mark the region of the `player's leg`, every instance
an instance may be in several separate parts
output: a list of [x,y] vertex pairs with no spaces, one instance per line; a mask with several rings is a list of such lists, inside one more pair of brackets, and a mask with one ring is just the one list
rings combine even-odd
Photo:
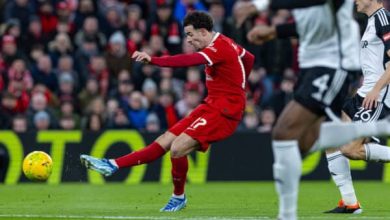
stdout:
[[[352,179],[349,162],[349,159],[343,155],[339,148],[332,149],[326,149],[326,156],[328,163],[328,168],[332,178],[338,188],[341,195],[341,199],[337,207],[324,213],[361,213],[362,211],[358,202],[353,185]],[[343,112],[342,115],[342,120],[348,122],[352,121],[347,114]],[[352,99],[346,102],[347,107],[352,104]],[[360,144],[363,140],[357,140],[352,142]]]
[[116,159],[107,159],[105,158],[101,159],[97,158],[87,155],[81,155],[80,157],[82,164],[88,168],[96,171],[106,176],[110,176],[119,169],[121,168],[134,166],[151,162],[159,158],[165,154],[170,148],[171,144],[176,137],[177,136],[168,131],[159,137],[152,143],[146,147],[142,149],[128,154],[123,156]]
[[299,181],[301,173],[301,167],[302,163],[301,159],[300,150],[307,151],[306,146],[298,146],[298,141],[312,124],[316,122],[319,117],[315,114],[308,110],[296,101],[291,101],[283,111],[276,124],[273,131],[273,140],[272,144],[274,156],[274,161],[273,170],[276,188],[279,198],[279,212],[278,217],[281,219],[297,219],[297,204]]
[[184,191],[188,169],[188,160],[187,155],[199,148],[199,142],[195,140],[187,134],[181,133],[175,140],[172,144],[171,149],[171,157],[172,169],[171,171],[174,188],[172,196],[168,202],[160,211],[169,212],[173,212],[178,211],[186,207],[187,201]]

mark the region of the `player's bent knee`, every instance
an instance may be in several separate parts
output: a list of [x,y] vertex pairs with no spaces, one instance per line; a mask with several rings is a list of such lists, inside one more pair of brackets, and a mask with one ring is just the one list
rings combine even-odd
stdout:
[[166,150],[166,151],[170,150],[172,143],[175,139],[177,137],[170,132],[168,131],[158,137],[155,141],[160,144],[160,146]]
[[177,147],[172,146],[170,153],[172,158],[179,158],[185,156],[184,151]]

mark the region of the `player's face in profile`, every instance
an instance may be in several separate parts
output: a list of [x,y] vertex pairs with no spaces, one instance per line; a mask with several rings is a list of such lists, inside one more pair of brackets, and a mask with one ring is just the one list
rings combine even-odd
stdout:
[[201,31],[196,29],[191,25],[187,26],[184,29],[186,35],[186,39],[188,43],[194,47],[197,51],[201,50],[204,48],[203,37]]
[[355,0],[355,3],[357,7],[357,11],[363,13],[365,13],[367,8],[369,7],[372,1],[377,1],[375,0]]

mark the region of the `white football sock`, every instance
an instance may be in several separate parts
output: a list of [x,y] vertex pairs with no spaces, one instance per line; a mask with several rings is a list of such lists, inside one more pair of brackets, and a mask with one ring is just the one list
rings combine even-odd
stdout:
[[109,159],[109,162],[116,167],[119,168],[119,167],[116,162],[115,159]]
[[320,149],[324,149],[331,148],[335,146],[341,146],[350,142],[358,138],[365,137],[386,135],[390,134],[390,123],[385,119],[374,122],[363,123],[359,122],[326,122],[322,123],[319,136],[319,145]]
[[345,205],[353,205],[357,203],[357,200],[354,189],[350,170],[349,159],[344,156],[340,151],[339,151],[326,155],[328,163],[328,168],[333,180],[339,189],[342,199]]
[[178,195],[172,194],[172,197],[177,198],[184,199],[185,198],[185,194],[184,193],[180,195]]
[[297,205],[298,195],[299,181],[300,179],[302,162],[301,157],[299,150],[298,144],[297,140],[279,141],[274,140],[272,144],[273,144],[274,161],[273,167],[276,190],[278,194],[279,198],[279,212],[278,217],[282,219],[295,220],[297,219]]
[[390,162],[390,148],[386,146],[381,145],[376,143],[368,143],[364,145],[366,153],[366,160],[369,161],[374,161],[379,162],[377,161],[384,162]]

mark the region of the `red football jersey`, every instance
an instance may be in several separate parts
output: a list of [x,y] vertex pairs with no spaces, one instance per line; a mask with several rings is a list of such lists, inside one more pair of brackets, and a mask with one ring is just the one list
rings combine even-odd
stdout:
[[245,105],[245,91],[247,75],[245,71],[243,63],[241,59],[246,53],[245,49],[238,45],[231,39],[217,32],[209,46],[198,52],[208,61],[205,71],[206,75],[206,86],[208,91],[208,95],[205,100],[210,105],[220,110],[225,115],[234,119],[240,120],[244,111]]

